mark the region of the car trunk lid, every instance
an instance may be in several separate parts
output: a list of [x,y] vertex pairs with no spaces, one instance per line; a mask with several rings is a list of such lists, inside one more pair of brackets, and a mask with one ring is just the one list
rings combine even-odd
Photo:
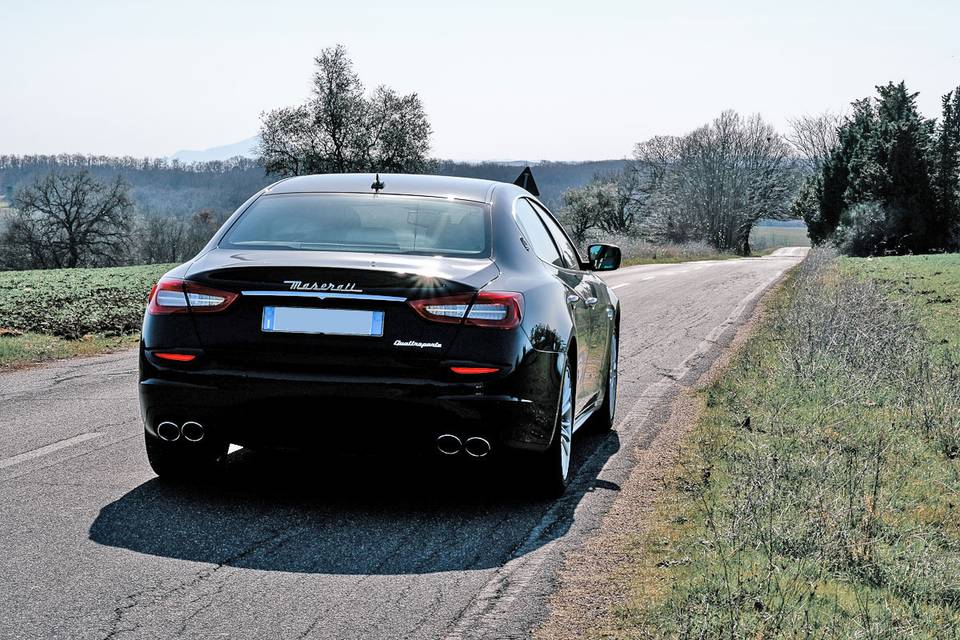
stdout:
[[[419,317],[406,301],[476,292],[500,273],[491,259],[278,250],[236,251],[217,249],[201,257],[191,267],[186,278],[215,289],[240,293],[239,298],[223,313],[192,315],[209,362],[228,368],[363,375],[373,372],[383,375],[424,375],[435,369],[459,331],[460,326],[429,321]],[[299,311],[312,309],[366,312],[366,317],[382,314],[372,332],[382,335],[344,335],[318,333],[265,330],[265,317],[305,316],[308,324],[321,314]]]

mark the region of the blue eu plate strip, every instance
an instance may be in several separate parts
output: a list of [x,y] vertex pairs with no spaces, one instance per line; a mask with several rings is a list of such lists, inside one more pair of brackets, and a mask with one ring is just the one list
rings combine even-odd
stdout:
[[383,336],[384,313],[382,312],[374,312],[371,317],[371,336]]
[[275,311],[275,307],[268,306],[263,309],[262,331],[273,331],[274,325]]

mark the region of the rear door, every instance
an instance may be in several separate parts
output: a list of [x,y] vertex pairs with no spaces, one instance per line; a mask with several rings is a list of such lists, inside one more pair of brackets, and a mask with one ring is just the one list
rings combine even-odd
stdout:
[[576,409],[578,413],[591,402],[595,393],[595,383],[590,377],[592,318],[592,311],[585,301],[593,294],[581,271],[569,268],[567,259],[563,256],[532,201],[525,198],[519,198],[515,208],[517,220],[538,257],[556,270],[556,276],[563,284],[566,292],[564,303],[570,307],[576,329],[578,341],[576,370],[577,374],[577,398]]
[[583,368],[583,384],[588,396],[598,394],[603,383],[602,370],[608,338],[607,332],[610,322],[607,317],[607,298],[604,283],[591,271],[584,270],[577,250],[551,214],[537,202],[532,203],[558,248],[568,270],[578,281],[581,298],[576,304],[584,308],[588,326],[581,339],[585,344],[588,355],[588,359]]

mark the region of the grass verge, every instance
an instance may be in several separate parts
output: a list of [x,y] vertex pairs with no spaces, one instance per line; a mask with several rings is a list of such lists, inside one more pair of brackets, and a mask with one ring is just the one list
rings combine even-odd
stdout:
[[93,335],[71,340],[55,336],[33,333],[27,333],[19,335],[0,335],[0,370],[15,368],[27,364],[62,358],[93,355],[119,350],[136,345],[139,339],[139,332],[115,336]]
[[723,376],[700,392],[701,414],[657,505],[658,525],[629,541],[629,596],[597,626],[606,638],[960,638],[960,347],[960,255],[842,261],[816,251],[776,296],[765,319]]

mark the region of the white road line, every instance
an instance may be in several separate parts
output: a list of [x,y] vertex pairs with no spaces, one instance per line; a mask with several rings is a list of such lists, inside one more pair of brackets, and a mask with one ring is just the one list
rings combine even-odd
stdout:
[[633,283],[624,283],[620,284],[610,287],[612,291],[629,285]]
[[4,469],[29,460],[35,459],[76,444],[102,436],[103,434],[99,432],[85,433],[63,440],[20,454],[0,460],[0,469]]
[[650,276],[642,278],[641,277],[641,281],[647,281],[655,279],[656,276]]

